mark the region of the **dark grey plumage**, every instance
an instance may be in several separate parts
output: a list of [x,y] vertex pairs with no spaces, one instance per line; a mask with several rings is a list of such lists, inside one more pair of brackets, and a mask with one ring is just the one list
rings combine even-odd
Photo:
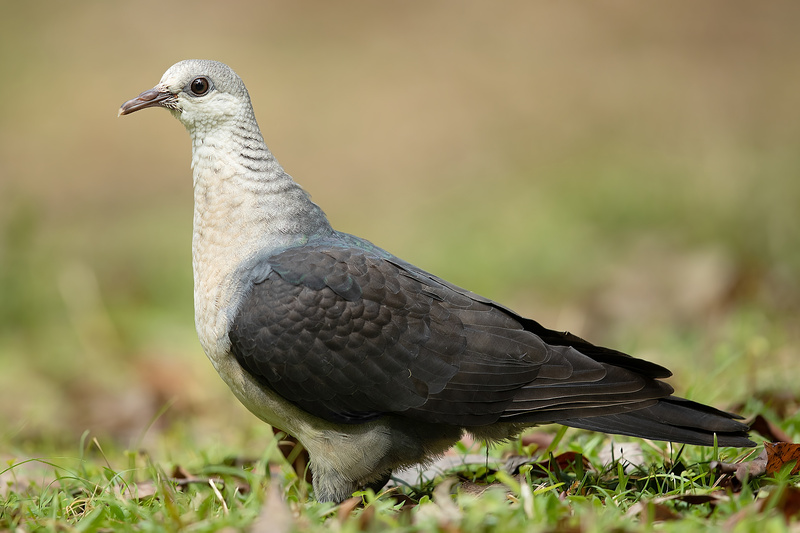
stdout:
[[[248,296],[244,299],[229,334],[235,359],[254,377],[309,413],[336,423],[358,423],[389,414],[400,414],[414,420],[468,427],[504,422],[527,424],[555,422],[602,431],[706,445],[713,444],[712,427],[721,445],[749,446],[745,426],[726,413],[695,403],[671,398],[672,388],[658,379],[671,375],[665,368],[590,344],[576,337],[551,331],[489,300],[453,286],[354,237],[339,233],[265,258]],[[693,419],[702,412],[706,417],[698,424]]]
[[122,105],[121,114],[158,105],[169,108],[192,134],[195,189],[195,231],[193,247],[197,328],[204,350],[237,397],[260,418],[295,435],[310,452],[317,498],[340,501],[360,487],[380,487],[394,468],[423,461],[451,446],[466,431],[487,439],[505,439],[529,425],[552,422],[604,432],[703,445],[740,446],[753,446],[737,416],[673,396],[673,388],[660,380],[671,375],[665,368],[585,341],[573,335],[552,331],[490,300],[453,285],[407,263],[362,239],[333,230],[320,210],[278,164],[261,139],[244,84],[229,67],[215,62],[192,60],[179,63],[166,72],[159,86]]

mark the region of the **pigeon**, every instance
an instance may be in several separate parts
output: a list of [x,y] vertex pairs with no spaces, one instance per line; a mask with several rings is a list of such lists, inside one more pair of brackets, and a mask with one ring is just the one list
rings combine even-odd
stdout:
[[674,389],[663,380],[672,374],[665,367],[584,341],[571,333],[550,330],[500,304],[448,282],[405,261],[366,240],[333,229],[322,210],[279,164],[264,142],[244,83],[228,65],[210,60],[182,60],[168,69],[155,87],[122,104],[119,116],[155,106],[168,109],[191,135],[194,205],[192,253],[196,329],[205,354],[236,397],[259,419],[296,437],[309,453],[315,499],[339,503],[361,489],[381,490],[396,470],[439,457],[467,433],[488,443],[510,439],[533,425],[552,423],[601,432],[696,445],[754,447],[740,416],[672,395]]

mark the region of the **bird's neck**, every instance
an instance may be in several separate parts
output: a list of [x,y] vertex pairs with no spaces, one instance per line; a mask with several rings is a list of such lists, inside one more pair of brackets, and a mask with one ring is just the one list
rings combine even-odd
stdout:
[[193,135],[194,218],[193,231],[193,265],[195,285],[195,304],[197,329],[207,353],[224,348],[212,344],[227,341],[227,327],[237,306],[242,280],[242,265],[281,249],[302,244],[310,237],[332,231],[323,212],[283,169],[267,148],[253,119],[252,124],[227,129],[219,128],[205,135]]
[[330,227],[321,209],[311,201],[309,196],[283,169],[264,143],[254,120],[246,125],[218,129],[205,135],[193,136],[193,155],[192,159],[195,205],[195,236],[212,238],[215,232],[220,232],[226,236],[218,245],[228,248],[244,247],[248,250],[286,247],[298,238],[306,237]]

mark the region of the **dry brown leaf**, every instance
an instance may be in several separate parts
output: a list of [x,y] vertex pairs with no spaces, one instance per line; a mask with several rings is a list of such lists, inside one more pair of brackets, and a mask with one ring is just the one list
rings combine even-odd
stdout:
[[735,477],[740,483],[744,483],[747,478],[758,477],[765,474],[768,459],[766,445],[765,449],[753,460],[738,464],[735,469]]
[[707,494],[684,494],[669,497],[682,501],[691,505],[698,505],[708,503],[715,504],[721,501],[727,501],[730,497],[720,490],[719,492]]
[[681,517],[669,507],[663,503],[653,500],[646,502],[639,502],[635,504],[627,511],[626,516],[631,517],[637,517],[644,523],[658,522],[678,519]]
[[756,432],[762,436],[767,440],[771,442],[792,442],[792,439],[782,430],[763,416],[758,414],[750,425],[751,430]]
[[[189,472],[185,468],[180,465],[175,465],[172,472],[171,477],[176,480],[197,481],[200,479]],[[205,482],[205,480],[202,481]]]
[[777,443],[764,443],[767,456],[766,473],[771,474],[777,473],[784,468],[787,464],[794,463],[790,474],[797,474],[800,470],[800,444],[785,442]]
[[739,483],[744,483],[746,479],[779,472],[788,464],[793,463],[791,474],[797,474],[800,470],[800,444],[781,442],[775,443],[764,443],[764,450],[753,460],[736,464],[717,462],[713,462],[710,466],[716,469],[721,474],[734,474]]
[[358,497],[351,497],[342,502],[338,507],[337,514],[337,519],[341,524],[348,519],[352,515],[353,511],[359,507],[362,503],[362,498]]
[[362,531],[368,531],[371,525],[374,520],[375,514],[375,507],[370,505],[366,506],[360,515],[358,520],[359,524],[359,529]]

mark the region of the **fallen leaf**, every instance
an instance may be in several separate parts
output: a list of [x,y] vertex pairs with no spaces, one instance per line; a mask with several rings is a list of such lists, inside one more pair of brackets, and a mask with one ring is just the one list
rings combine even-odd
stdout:
[[365,507],[362,513],[358,516],[359,528],[360,531],[366,531],[370,530],[375,516],[375,507],[371,505]]
[[197,481],[200,479],[189,472],[183,467],[180,465],[175,465],[173,469],[171,477],[176,480]]
[[714,461],[710,462],[709,467],[719,475],[724,476],[717,483],[718,487],[725,488],[737,493],[741,491],[744,480],[749,477],[755,477],[765,474],[767,458],[766,450],[762,450],[760,454],[754,459],[737,463],[730,463],[719,461]]
[[626,513],[626,517],[637,517],[644,523],[660,522],[679,519],[681,517],[669,507],[663,503],[655,501],[650,501],[644,502],[640,501],[632,506]]
[[710,466],[721,474],[734,474],[735,479],[742,483],[747,479],[761,476],[767,474],[774,474],[779,472],[788,464],[793,463],[791,474],[797,474],[800,470],[800,444],[781,442],[776,443],[764,443],[764,448],[758,456],[753,460],[740,463],[734,463],[712,462]]
[[787,464],[794,463],[791,474],[797,474],[800,470],[800,444],[785,442],[777,443],[765,443],[764,445],[767,456],[766,473],[771,474],[777,473],[784,468]]
[[708,503],[715,504],[721,501],[726,501],[730,499],[728,495],[721,491],[720,492],[707,494],[683,494],[670,497],[682,501],[691,505],[698,505]]
[[361,497],[350,497],[339,504],[336,515],[339,522],[342,523],[350,517],[354,510],[360,506],[363,501]]
[[747,478],[758,477],[765,474],[768,460],[766,447],[756,458],[750,461],[741,463],[738,465],[735,471],[735,477],[740,483],[744,483]]
[[782,430],[759,413],[755,418],[750,425],[751,430],[756,432],[762,436],[767,440],[771,442],[792,442],[792,439]]

